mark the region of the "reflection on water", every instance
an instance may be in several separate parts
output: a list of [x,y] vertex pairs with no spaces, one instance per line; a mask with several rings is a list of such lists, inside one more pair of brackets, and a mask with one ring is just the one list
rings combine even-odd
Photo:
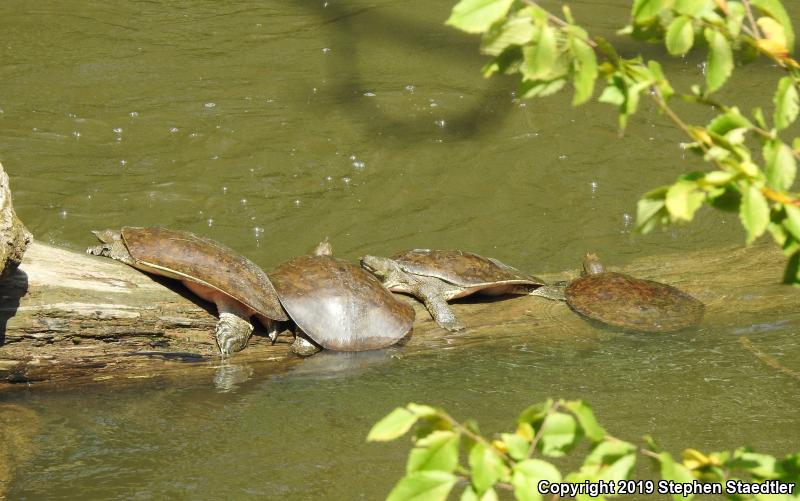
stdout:
[[[638,256],[742,241],[737,216],[704,210],[696,223],[643,237],[630,233],[636,200],[640,194],[699,166],[676,146],[683,138],[653,111],[643,111],[620,138],[611,108],[590,105],[571,110],[568,95],[521,103],[509,78],[481,79],[477,40],[441,26],[453,2],[350,0],[346,1],[229,3],[201,1],[184,4],[120,1],[111,10],[101,4],[8,0],[0,23],[4,36],[0,77],[0,159],[11,176],[17,211],[38,239],[80,250],[93,241],[89,229],[135,225],[160,225],[194,231],[226,243],[267,268],[303,252],[328,235],[340,256],[352,259],[364,254],[389,255],[406,248],[460,248],[492,256],[531,273],[574,268],[586,250],[598,251],[612,266]],[[763,353],[797,370],[799,316],[756,318],[745,314],[693,332],[652,336],[614,335],[589,348],[543,334],[522,345],[505,342],[404,359],[401,349],[360,356],[312,356],[289,374],[268,377],[232,358],[210,379],[121,390],[95,388],[63,393],[35,392],[1,396],[2,403],[20,406],[44,424],[25,438],[32,452],[11,488],[11,499],[130,499],[197,498],[380,499],[402,473],[408,444],[365,444],[369,426],[394,407],[412,401],[441,404],[460,417],[477,417],[488,432],[508,427],[520,409],[547,396],[588,399],[613,435],[634,439],[649,431],[674,452],[685,446],[716,450],[748,444],[777,455],[799,449],[798,382],[762,362],[736,340],[744,333]],[[609,35],[627,19],[627,0],[573,3],[575,15],[594,31]],[[771,72],[755,66],[727,85],[726,95],[747,109],[770,102]],[[691,56],[665,65],[680,86],[701,75]]]

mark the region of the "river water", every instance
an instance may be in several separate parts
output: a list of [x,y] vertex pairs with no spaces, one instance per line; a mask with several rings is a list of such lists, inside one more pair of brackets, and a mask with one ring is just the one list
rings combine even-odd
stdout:
[[[4,34],[0,67],[0,159],[10,175],[16,211],[39,240],[79,251],[94,242],[89,230],[126,225],[159,225],[193,231],[225,242],[268,270],[329,236],[338,255],[352,260],[365,253],[381,255],[416,247],[469,249],[536,273],[575,268],[585,250],[594,250],[618,266],[631,258],[744,242],[737,216],[704,209],[693,224],[643,236],[632,233],[637,199],[642,193],[702,165],[678,147],[684,138],[651,108],[636,116],[624,137],[618,134],[613,110],[603,104],[570,108],[570,94],[520,103],[513,78],[481,79],[476,39],[443,26],[453,2],[403,1],[72,2],[7,0],[0,24]],[[264,496],[287,499],[380,499],[402,474],[408,443],[375,445],[363,442],[370,425],[396,406],[412,401],[440,404],[457,417],[476,417],[488,432],[509,428],[520,409],[547,396],[588,399],[613,435],[634,440],[648,432],[677,454],[682,448],[720,449],[746,444],[779,455],[799,450],[798,383],[762,365],[736,341],[745,332],[764,350],[787,361],[800,355],[800,315],[786,319],[745,317],[716,329],[658,337],[627,337],[588,351],[568,344],[504,344],[406,359],[374,355],[356,369],[344,370],[350,360],[331,358],[284,376],[252,379],[225,393],[208,380],[143,385],[123,391],[97,388],[72,392],[22,392],[0,398],[35,409],[42,422],[30,445],[29,458],[11,486],[10,499],[246,499]],[[764,65],[741,69],[722,95],[745,108],[769,104],[777,72]],[[594,32],[610,36],[627,20],[627,0],[570,2],[578,19]],[[700,59],[685,58],[665,65],[677,86],[702,78]],[[708,118],[685,109],[688,121]]]

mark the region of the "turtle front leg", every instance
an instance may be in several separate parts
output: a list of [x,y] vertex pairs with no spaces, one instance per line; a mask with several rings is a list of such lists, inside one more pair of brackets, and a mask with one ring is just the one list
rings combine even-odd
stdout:
[[226,356],[245,348],[253,330],[253,326],[249,321],[238,314],[233,312],[224,307],[220,308],[219,317],[215,333],[215,339],[222,355]]
[[454,313],[448,304],[445,298],[445,291],[431,283],[422,283],[414,292],[423,302],[433,318],[439,326],[449,331],[459,331],[465,328],[457,319]]
[[291,351],[294,353],[305,357],[313,355],[321,350],[320,347],[310,341],[305,333],[298,327],[295,328],[295,339],[291,346]]

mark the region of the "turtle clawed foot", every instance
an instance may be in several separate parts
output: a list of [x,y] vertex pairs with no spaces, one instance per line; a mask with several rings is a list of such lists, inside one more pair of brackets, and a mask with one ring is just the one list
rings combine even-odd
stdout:
[[451,332],[456,332],[465,330],[466,327],[455,319],[452,320],[439,322],[439,326]]
[[246,320],[231,313],[223,312],[220,316],[215,333],[215,338],[218,346],[223,357],[242,350],[246,346],[251,334],[253,330],[253,326]]

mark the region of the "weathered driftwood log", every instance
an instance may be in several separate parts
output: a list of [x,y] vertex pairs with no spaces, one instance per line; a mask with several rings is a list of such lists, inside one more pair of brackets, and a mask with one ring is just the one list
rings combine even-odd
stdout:
[[[0,390],[23,386],[18,383],[74,384],[93,381],[126,381],[158,377],[206,377],[222,365],[212,335],[216,320],[213,305],[204,305],[174,281],[156,280],[121,263],[34,243],[25,255],[21,266],[0,283]],[[776,317],[795,312],[800,299],[800,290],[778,284],[785,260],[773,245],[744,248],[713,249],[634,260],[620,271],[676,285],[707,303],[705,322],[718,325],[747,318],[748,314],[774,313]],[[491,300],[477,299],[455,305],[454,310],[468,329],[455,335],[439,329],[419,303],[414,302],[417,314],[412,340],[396,353],[404,357],[437,350],[461,348],[483,343],[559,343],[594,344],[615,335],[583,321],[564,304],[532,296]],[[273,347],[262,332],[257,331],[247,348],[230,359],[260,373],[282,372],[307,361],[289,352],[290,336],[285,336]],[[550,280],[569,278],[569,273],[542,277]]]

